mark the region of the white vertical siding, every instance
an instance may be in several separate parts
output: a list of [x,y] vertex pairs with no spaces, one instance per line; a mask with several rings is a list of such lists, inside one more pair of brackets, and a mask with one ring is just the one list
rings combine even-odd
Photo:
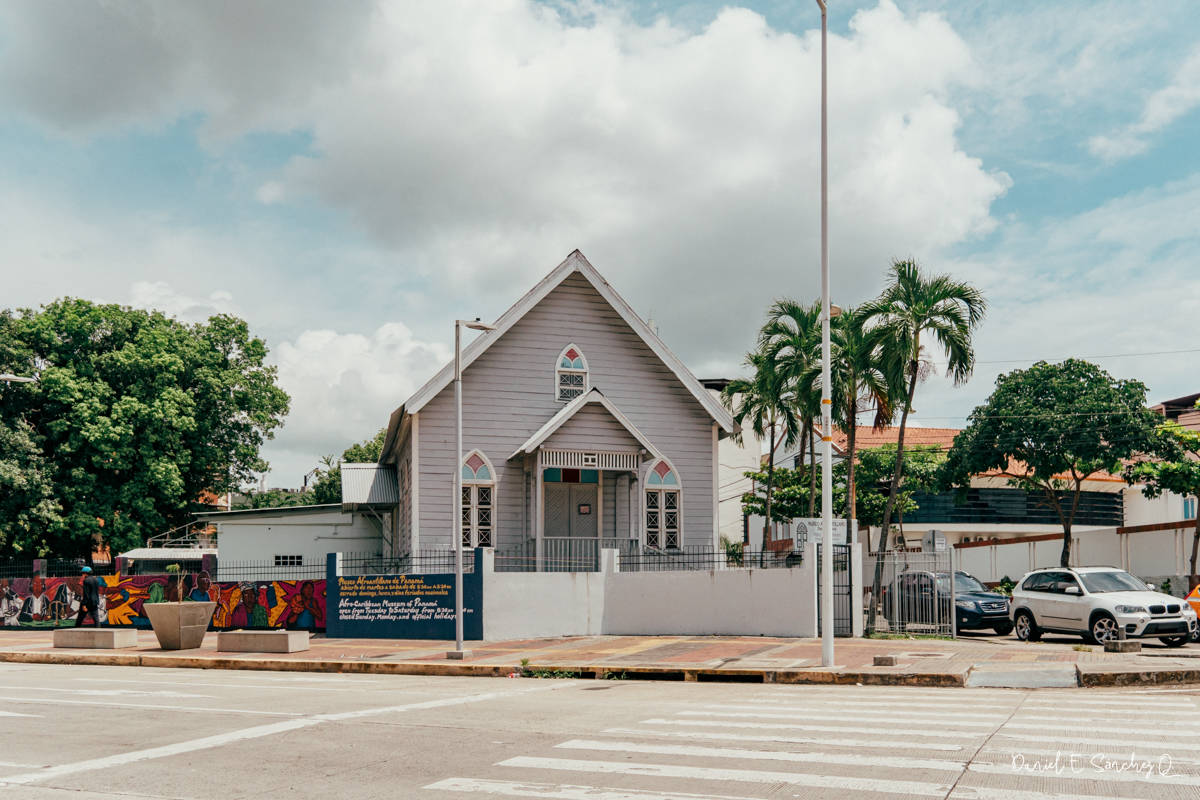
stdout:
[[[709,415],[689,391],[581,275],[575,272],[519,321],[463,374],[464,452],[477,447],[488,455],[495,467],[499,485],[498,544],[522,541],[528,534],[523,505],[522,466],[506,458],[563,406],[554,395],[555,360],[564,346],[573,341],[585,354],[590,370],[590,385],[601,390],[679,471],[684,488],[684,528],[687,545],[712,543],[713,458]],[[449,385],[421,410],[420,468],[417,482],[420,532],[423,546],[451,545],[451,469],[455,468],[453,388]]]

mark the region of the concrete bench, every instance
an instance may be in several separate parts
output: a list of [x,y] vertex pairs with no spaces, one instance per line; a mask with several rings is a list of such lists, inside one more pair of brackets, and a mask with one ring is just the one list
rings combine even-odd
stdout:
[[269,631],[255,630],[237,630],[218,632],[217,650],[227,652],[289,653],[309,650],[309,632],[300,630],[273,630]]
[[119,649],[137,647],[137,630],[132,628],[69,627],[55,629],[53,633],[53,644],[54,648],[99,649]]

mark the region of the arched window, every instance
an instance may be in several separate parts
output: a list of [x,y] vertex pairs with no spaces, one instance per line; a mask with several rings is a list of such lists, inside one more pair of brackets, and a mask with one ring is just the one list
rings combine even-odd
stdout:
[[474,450],[466,456],[461,466],[462,482],[461,511],[462,515],[462,538],[464,547],[494,547],[494,525],[496,501],[495,474],[490,461],[479,450]]
[[681,485],[676,471],[666,460],[660,459],[653,463],[647,471],[644,483],[645,519],[645,544],[649,547],[668,549],[678,549],[681,545],[682,516]]
[[556,397],[559,401],[570,401],[587,391],[589,383],[587,362],[580,349],[573,344],[569,344],[560,354],[556,363],[555,378],[555,385]]

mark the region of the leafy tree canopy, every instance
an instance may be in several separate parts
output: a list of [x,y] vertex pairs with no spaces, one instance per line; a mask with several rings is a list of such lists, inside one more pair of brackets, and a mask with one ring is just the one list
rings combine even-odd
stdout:
[[1063,563],[1069,558],[1070,531],[1085,479],[1100,472],[1121,473],[1123,461],[1154,450],[1156,422],[1162,419],[1145,407],[1146,387],[1139,380],[1117,380],[1098,366],[1082,360],[1070,359],[1057,364],[1042,362],[1001,375],[990,398],[970,414],[968,426],[957,436],[948,457],[943,480],[956,486],[967,486],[972,475],[993,471],[1006,475],[1012,484],[1028,490],[1043,492],[1059,517],[1064,529]]
[[0,483],[19,490],[0,501],[0,555],[88,557],[98,539],[117,552],[142,543],[146,536],[185,523],[203,491],[224,492],[266,469],[258,451],[288,413],[289,397],[276,384],[276,368],[265,365],[266,344],[250,334],[246,322],[223,314],[200,324],[186,324],[155,312],[66,298],[36,310],[0,311],[0,371],[39,376],[36,383],[0,386]]
[[[1128,482],[1142,484],[1143,495],[1153,498],[1168,492],[1184,496],[1200,495],[1200,432],[1188,429],[1171,420],[1158,426],[1156,433],[1155,460],[1139,462],[1127,467],[1125,475]],[[1197,563],[1200,552],[1200,515],[1198,515],[1190,555],[1190,584],[1193,588],[1200,579],[1198,574]]]

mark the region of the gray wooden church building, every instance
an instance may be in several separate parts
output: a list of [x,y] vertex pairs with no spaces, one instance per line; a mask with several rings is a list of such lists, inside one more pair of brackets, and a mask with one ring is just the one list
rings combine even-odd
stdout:
[[[737,430],[731,416],[578,250],[574,252],[501,316],[491,332],[482,333],[463,350],[463,458],[455,453],[453,364],[446,365],[391,415],[380,465],[398,484],[399,502],[391,522],[395,555],[452,546],[455,515],[462,514],[465,546],[536,546],[538,555],[574,541],[601,539],[606,547],[631,543],[665,550],[694,545],[716,546],[718,439]],[[462,495],[453,497],[453,472],[463,473]]]

